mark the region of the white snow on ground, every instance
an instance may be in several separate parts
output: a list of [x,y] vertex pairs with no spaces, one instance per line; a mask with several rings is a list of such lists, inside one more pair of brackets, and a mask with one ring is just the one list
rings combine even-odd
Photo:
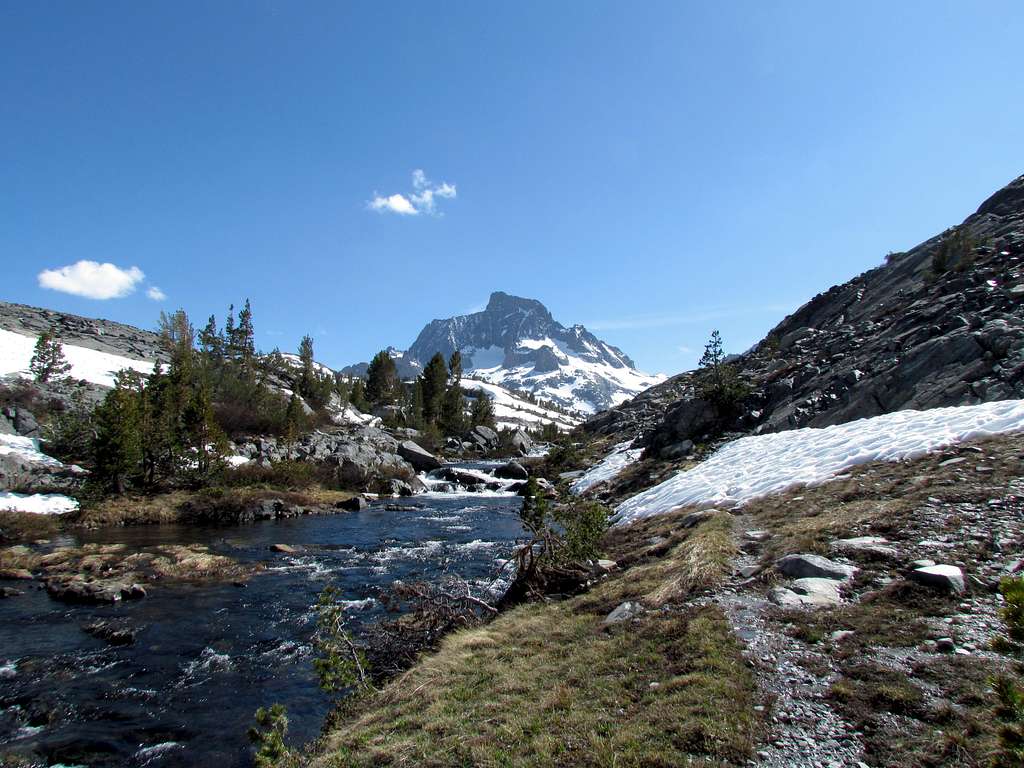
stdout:
[[33,438],[15,435],[0,434],[0,455],[14,455],[30,462],[57,467],[63,466],[61,462],[45,454],[40,451],[38,441]]
[[689,505],[739,506],[752,499],[783,491],[793,486],[820,484],[856,465],[874,461],[896,461],[912,459],[946,446],[997,434],[1024,431],[1024,400],[1008,400],[978,405],[940,408],[924,411],[901,411],[824,428],[809,428],[741,438],[726,445],[703,463],[623,502],[615,510],[615,524],[620,525]]
[[[38,439],[15,435],[0,434],[0,455],[14,455],[28,462],[56,468],[65,467],[63,463],[56,459],[43,453],[40,449]],[[70,465],[69,469],[74,473],[87,474],[86,470],[76,465]]]
[[78,510],[78,502],[74,499],[64,495],[56,494],[20,494],[7,491],[0,491],[0,511],[13,511],[40,514],[61,514]]
[[643,452],[642,448],[632,449],[633,440],[618,443],[612,450],[601,462],[591,468],[571,485],[570,489],[573,494],[580,495],[598,484],[615,477],[626,467],[637,460]]
[[341,410],[332,414],[331,419],[336,424],[348,424],[358,426],[362,425],[373,426],[377,426],[383,422],[380,418],[369,414],[363,414],[351,405],[345,405]]
[[[296,369],[301,369],[302,365],[301,359],[297,354],[291,353],[281,353],[281,356],[287,364]],[[328,366],[313,360],[313,367],[314,371],[321,375],[334,377],[334,371]]]
[[[113,388],[115,372],[125,368],[131,368],[147,375],[152,372],[154,365],[152,361],[137,360],[66,343],[62,345],[65,357],[72,366],[70,376],[75,379],[83,379],[89,382]],[[36,341],[35,337],[0,329],[0,375],[15,374],[28,378],[32,377],[29,368]]]
[[[21,494],[0,490],[0,511],[15,511],[40,514],[60,514],[76,510],[79,504],[75,499],[59,494]],[[41,452],[37,441],[32,438],[14,435],[0,434],[0,455],[14,455],[27,462],[58,468],[64,466],[60,461]],[[85,474],[85,470],[72,464],[71,470]]]
[[466,392],[484,391],[491,399],[493,404],[495,419],[499,428],[515,428],[525,426],[531,427],[553,422],[562,430],[567,431],[581,423],[581,419],[554,411],[529,402],[515,396],[502,386],[492,383],[473,379],[463,378],[462,387]]

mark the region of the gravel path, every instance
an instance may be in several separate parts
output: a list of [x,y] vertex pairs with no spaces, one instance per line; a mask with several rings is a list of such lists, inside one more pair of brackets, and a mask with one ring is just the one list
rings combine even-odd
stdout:
[[[749,764],[777,768],[813,767],[818,768],[867,767],[862,761],[863,746],[855,729],[836,712],[825,697],[830,685],[839,676],[827,655],[815,652],[785,633],[784,628],[770,617],[768,601],[754,589],[743,575],[744,569],[755,566],[757,558],[741,551],[735,562],[734,575],[722,588],[698,602],[717,605],[729,619],[736,633],[746,645],[745,655],[752,667],[769,710],[770,731],[767,742],[758,748],[757,758]],[[750,519],[742,515],[734,518],[735,535],[739,541],[744,532],[755,527]]]

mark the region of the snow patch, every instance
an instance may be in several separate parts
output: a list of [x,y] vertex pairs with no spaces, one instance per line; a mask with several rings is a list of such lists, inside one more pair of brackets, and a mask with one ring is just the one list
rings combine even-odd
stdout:
[[21,494],[5,491],[0,491],[0,510],[47,515],[54,514],[63,514],[77,510],[79,506],[78,501],[70,497],[59,494]]
[[726,445],[703,463],[623,502],[615,509],[614,524],[621,525],[688,505],[737,507],[750,500],[783,491],[793,486],[819,484],[834,478],[850,467],[874,461],[897,461],[913,459],[943,447],[992,435],[1024,431],[1024,400],[1006,400],[978,405],[938,408],[925,411],[906,410],[824,428],[809,428],[741,438]]
[[[70,377],[109,387],[114,387],[114,375],[121,369],[130,368],[148,376],[155,366],[152,361],[134,359],[70,344],[62,344],[64,355],[71,366]],[[14,374],[26,378],[32,378],[29,368],[36,341],[35,337],[0,329],[0,375]]]
[[638,460],[643,452],[642,448],[632,449],[633,440],[617,444],[608,455],[599,463],[590,469],[569,487],[573,494],[580,495],[598,484],[613,478],[629,465]]

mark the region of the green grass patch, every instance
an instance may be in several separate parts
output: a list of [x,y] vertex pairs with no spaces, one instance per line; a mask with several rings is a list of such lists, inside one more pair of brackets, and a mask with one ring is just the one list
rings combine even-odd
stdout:
[[605,630],[598,615],[575,613],[569,603],[523,606],[506,613],[487,626],[450,635],[434,653],[380,691],[349,702],[317,748],[311,766],[367,766],[407,764],[421,766],[669,766],[741,763],[750,757],[760,725],[753,710],[757,689],[726,619],[716,608],[674,612],[651,612],[638,621]]

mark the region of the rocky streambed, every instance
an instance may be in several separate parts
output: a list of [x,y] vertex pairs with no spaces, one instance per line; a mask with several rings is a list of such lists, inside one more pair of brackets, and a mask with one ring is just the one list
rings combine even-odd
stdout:
[[93,531],[6,551],[0,580],[0,688],[0,762],[22,760],[25,764],[110,766],[247,765],[250,761],[246,733],[257,707],[277,702],[288,706],[294,743],[317,736],[330,702],[318,689],[312,667],[311,640],[316,618],[313,606],[320,591],[330,583],[341,589],[355,634],[385,612],[378,597],[394,580],[431,579],[457,573],[482,591],[504,589],[492,578],[522,532],[518,517],[519,498],[493,489],[489,494],[432,493],[395,502],[381,501],[347,514],[267,520],[240,527],[155,526]]

